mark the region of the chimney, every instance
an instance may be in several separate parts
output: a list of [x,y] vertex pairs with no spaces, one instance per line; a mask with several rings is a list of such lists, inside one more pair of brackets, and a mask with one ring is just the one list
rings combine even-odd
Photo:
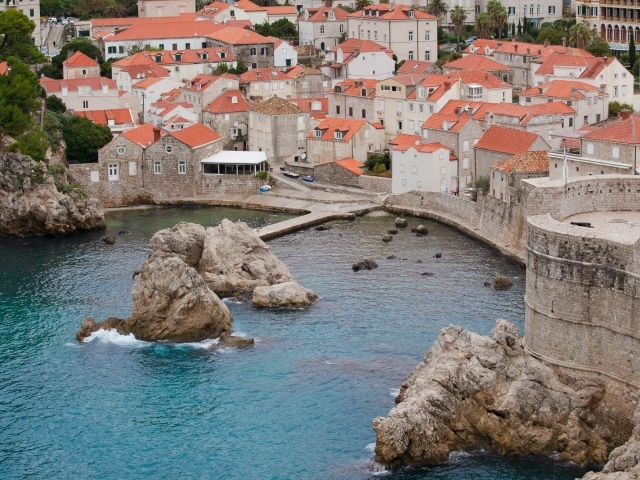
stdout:
[[488,81],[489,80],[489,76],[486,72],[485,74],[485,81]]
[[496,49],[500,49],[502,46],[502,42],[501,44],[500,42],[496,44]]
[[445,91],[446,91],[450,90],[451,86],[451,82],[449,81],[445,81],[444,83],[444,87]]
[[566,47],[567,42],[567,38],[566,37],[562,37],[562,46],[565,47]]
[[550,43],[548,39],[546,41],[545,39],[544,46],[546,48],[550,46]]
[[527,55],[530,55],[531,53],[531,49],[529,48],[527,48]]
[[630,118],[631,114],[631,111],[627,109],[623,109],[620,113],[621,119],[625,120]]
[[160,140],[160,136],[161,129],[158,127],[154,127],[153,130],[153,141],[154,143]]
[[518,45],[516,44],[514,44],[514,53],[517,53],[518,51]]
[[542,95],[543,93],[543,88],[539,87],[538,90],[539,94]]

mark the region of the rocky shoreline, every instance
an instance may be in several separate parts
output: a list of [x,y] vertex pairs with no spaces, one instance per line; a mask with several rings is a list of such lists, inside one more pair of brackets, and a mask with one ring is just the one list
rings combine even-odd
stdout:
[[527,353],[514,325],[504,320],[498,320],[492,333],[493,338],[485,337],[456,326],[444,327],[432,349],[427,352],[423,362],[414,369],[403,384],[394,407],[386,418],[376,418],[373,423],[376,436],[375,461],[387,467],[446,463],[452,451],[470,451],[484,449],[508,455],[536,454],[541,455],[554,455],[561,459],[583,465],[604,464],[613,446],[607,428],[599,424],[596,410],[604,394],[604,385],[587,382],[559,373]]
[[105,218],[98,201],[86,197],[80,189],[75,187],[65,168],[59,164],[48,166],[43,162],[36,162],[29,157],[16,153],[4,153],[0,158],[0,237],[53,236],[62,236],[78,232],[102,229],[106,228]]
[[76,335],[77,341],[82,341],[99,329],[114,329],[122,334],[132,333],[137,339],[150,341],[195,342],[218,337],[222,343],[235,346],[251,344],[254,340],[231,336],[233,316],[220,297],[233,297],[252,300],[255,306],[275,308],[301,308],[310,306],[318,299],[316,294],[298,284],[286,265],[275,256],[267,245],[243,222],[233,223],[225,218],[218,226],[206,228],[193,223],[180,223],[172,228],[158,231],[149,241],[152,252],[135,274],[132,289],[132,315],[125,319],[112,317],[98,323],[91,317],[85,319]]

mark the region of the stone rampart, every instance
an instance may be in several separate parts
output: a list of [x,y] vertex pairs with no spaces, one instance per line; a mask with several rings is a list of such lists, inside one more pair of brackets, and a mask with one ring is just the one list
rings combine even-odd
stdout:
[[254,194],[259,191],[259,187],[261,183],[254,175],[229,175],[207,174],[202,174],[200,193],[203,194]]

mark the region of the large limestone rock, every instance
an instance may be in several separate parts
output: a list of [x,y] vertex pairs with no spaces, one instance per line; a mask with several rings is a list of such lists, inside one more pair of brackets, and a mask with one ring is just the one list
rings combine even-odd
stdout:
[[[106,225],[104,215],[97,200],[85,198],[82,194],[70,188],[68,174],[60,164],[56,166],[55,179],[44,162],[35,162],[30,157],[15,153],[5,153],[0,156],[0,236],[52,236],[67,235],[75,232],[104,229]],[[68,187],[70,193],[61,193],[56,185],[56,179],[61,188]]]
[[552,370],[525,352],[515,326],[504,320],[497,320],[491,339],[454,326],[443,329],[436,343],[403,384],[395,406],[386,418],[375,418],[373,427],[376,433],[376,461],[388,466],[436,464],[446,462],[451,451],[486,449],[509,455],[559,453],[560,458],[583,464],[588,462],[603,463],[611,447],[607,430],[599,426],[594,412],[604,393],[602,386],[558,375]]
[[616,448],[610,453],[608,461],[603,468],[601,472],[597,473],[591,472],[586,474],[582,480],[636,480],[640,479],[640,404],[636,409],[634,416],[634,420],[635,426],[631,436],[625,444]]
[[[295,283],[295,279],[285,264],[277,258],[255,232],[242,222],[234,223],[225,219],[218,226],[207,228],[204,240],[204,246],[198,269],[209,287],[221,297],[251,295],[257,287],[266,287],[286,283]],[[299,293],[299,288],[294,289],[288,288],[280,288],[276,290],[278,295],[265,296],[263,291],[258,297],[261,303],[266,297],[271,298],[278,304],[288,301],[282,297],[287,292],[291,292],[292,296],[289,302],[295,303]],[[260,303],[261,306],[277,306]]]
[[285,282],[269,286],[264,286],[256,287],[253,292],[252,299],[254,306],[262,307],[281,308],[302,308],[311,306],[318,298],[316,294],[312,291],[303,287],[296,282]]

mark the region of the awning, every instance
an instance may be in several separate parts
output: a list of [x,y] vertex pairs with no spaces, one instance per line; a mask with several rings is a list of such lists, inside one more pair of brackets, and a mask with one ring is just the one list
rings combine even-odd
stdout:
[[211,156],[201,160],[201,164],[240,165],[258,165],[267,160],[266,152],[260,151],[221,151]]

